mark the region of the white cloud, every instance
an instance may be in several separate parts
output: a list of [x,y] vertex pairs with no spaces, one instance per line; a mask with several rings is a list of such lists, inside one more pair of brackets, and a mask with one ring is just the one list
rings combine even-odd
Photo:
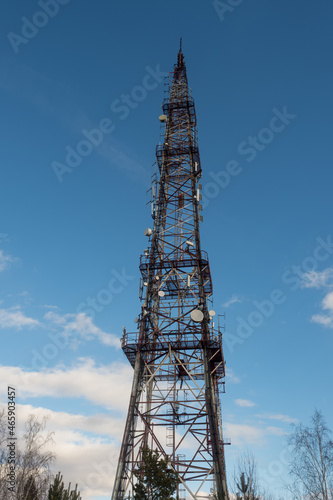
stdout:
[[[60,315],[52,309],[47,312],[42,318],[47,321],[42,322],[25,314],[19,305],[13,307],[0,309],[0,329],[8,328],[19,330],[26,328],[43,327],[47,336],[44,335],[44,342],[47,337],[47,341],[42,348],[44,362],[42,366],[46,366],[50,360],[55,358],[55,353],[68,347],[74,350],[83,341],[91,341],[96,340],[106,346],[120,348],[120,339],[115,335],[106,332],[94,324],[92,318],[84,313],[77,313]],[[37,367],[41,367],[41,353],[36,363],[30,366]]]
[[321,306],[324,312],[319,314],[316,314],[311,317],[311,321],[313,322],[329,328],[333,328],[333,290],[332,292],[333,284],[333,268],[331,267],[320,272],[312,271],[304,274],[302,280],[301,286],[304,288],[315,288],[319,289],[321,288],[326,289],[326,294],[321,302]]
[[105,414],[98,414],[90,416],[53,411],[45,408],[19,404],[17,408],[20,417],[18,422],[20,434],[23,429],[23,425],[29,414],[37,414],[40,420],[43,416],[50,416],[47,426],[46,432],[53,432],[54,445],[48,448],[56,454],[56,462],[54,466],[54,473],[60,470],[63,475],[63,479],[66,485],[70,482],[77,485],[83,499],[96,500],[103,496],[109,497],[112,490],[119,454],[119,443],[123,432],[124,422]]
[[241,382],[239,381],[241,381],[239,377],[235,375],[232,369],[226,368],[226,377],[229,382],[236,384]]
[[0,272],[9,269],[10,265],[16,260],[11,256],[9,255],[5,255],[3,250],[1,248],[0,250]]
[[222,303],[222,307],[228,308],[231,305],[235,303],[240,303],[242,302],[241,298],[237,295],[233,295],[228,301],[223,304]]
[[269,427],[263,427],[263,428],[246,424],[237,424],[224,421],[224,434],[225,440],[230,438],[233,445],[238,446],[242,446],[246,445],[251,444],[261,445],[265,443],[266,438],[271,435],[281,435],[285,432],[283,430],[276,427],[267,426]]
[[331,312],[333,312],[333,292],[329,292],[324,298],[322,302],[322,306],[324,310],[328,310]]
[[19,306],[14,307],[9,309],[0,309],[0,328],[16,328],[20,330],[23,327],[27,327],[31,328],[33,327],[40,326],[40,322],[37,320],[24,315],[21,310]]
[[320,288],[329,286],[333,286],[333,268],[328,268],[320,272],[313,271],[303,274],[301,285],[302,288],[315,288],[319,289]]
[[333,291],[331,291],[327,293],[322,301],[321,306],[324,311],[328,311],[327,314],[319,314],[313,315],[311,319],[313,323],[317,323],[329,328],[333,328]]
[[236,399],[235,402],[236,405],[242,407],[251,407],[255,406],[255,403],[251,402],[253,401],[242,399]]
[[322,325],[326,327],[333,328],[333,317],[328,316],[328,315],[317,314],[312,316],[311,321],[318,324]]
[[[111,495],[119,454],[120,445],[124,426],[124,419],[114,418],[111,414],[101,413],[87,416],[77,413],[53,411],[46,408],[20,404],[18,406],[20,433],[29,413],[34,413],[41,418],[46,415],[50,416],[47,426],[47,431],[54,432],[55,445],[51,448],[56,455],[55,473],[59,470],[63,473],[65,483],[71,482],[73,485],[77,482],[82,495],[85,500],[97,500],[103,496]],[[225,442],[230,438],[235,447],[243,447],[251,444],[256,446],[264,444],[269,436],[280,436],[284,434],[283,430],[277,427],[269,426],[261,428],[254,426],[224,422],[224,429]]]
[[287,423],[298,423],[298,419],[290,417],[290,416],[282,414],[273,414],[268,413],[264,414],[260,414],[256,415],[256,417],[264,419],[278,420],[279,421]]
[[66,319],[68,315],[64,315],[62,316],[52,311],[48,311],[44,316],[44,319],[48,320],[53,323],[55,324],[59,324],[63,325],[66,324]]
[[[78,482],[82,497],[86,500],[98,500],[111,495],[128,404],[133,375],[133,370],[129,363],[116,362],[106,366],[97,366],[92,359],[81,358],[71,367],[58,366],[40,371],[27,371],[15,366],[0,366],[0,394],[6,394],[8,382],[17,389],[20,398],[18,427],[20,432],[29,413],[34,413],[40,416],[48,415],[52,416],[47,426],[49,431],[54,431],[55,444],[53,451],[58,455],[54,470],[63,472],[65,484],[71,481],[73,485]],[[66,411],[54,411],[41,407],[21,404],[30,398],[37,398],[68,399],[72,408],[78,400],[86,400],[89,414],[84,416],[77,411],[73,414]],[[93,405],[97,405],[96,411]]]
[[19,404],[18,408],[20,415],[19,423],[22,431],[23,425],[30,413],[36,413],[41,417],[49,415],[53,430],[60,429],[65,430],[72,429],[89,434],[94,437],[98,436],[98,440],[111,440],[115,439],[119,443],[122,436],[124,425],[124,419],[111,416],[110,413],[99,413],[86,416],[87,415],[69,413],[64,411],[55,411],[45,408],[38,408],[28,404],[25,405]]
[[44,316],[44,318],[54,324],[62,327],[64,334],[68,337],[73,337],[73,333],[86,340],[92,340],[97,339],[103,344],[120,348],[120,341],[118,337],[112,334],[106,333],[94,324],[90,316],[89,316],[84,313],[80,313],[60,315],[57,313],[49,310]]
[[[34,413],[42,417],[47,414],[51,417],[47,427],[49,431],[54,431],[55,445],[53,449],[57,456],[55,472],[59,470],[63,473],[65,483],[78,483],[82,495],[85,500],[102,500],[101,496],[106,496],[111,494],[119,454],[119,449],[122,436],[133,374],[133,370],[128,364],[114,363],[107,366],[98,366],[90,359],[81,359],[71,369],[61,366],[51,369],[46,369],[41,372],[28,372],[16,367],[0,366],[0,394],[6,394],[7,381],[18,388],[21,403],[18,408],[19,419],[18,424],[21,428],[29,413]],[[225,440],[231,438],[233,444],[242,447],[249,444],[263,444],[270,436],[283,435],[283,430],[278,427],[245,425],[227,422],[223,423]],[[83,415],[78,412],[57,411],[22,403],[27,398],[33,397],[69,398],[74,405],[76,398],[85,399],[89,402],[89,413],[94,410],[94,404],[100,408],[93,414]]]
[[18,367],[0,366],[0,393],[5,395],[7,380],[13,385],[20,388],[20,399],[43,397],[58,398],[83,398],[92,403],[106,408],[124,412],[127,410],[130,391],[132,383],[133,370],[129,363],[121,363],[117,362],[106,366],[96,366],[92,359],[80,358],[76,364],[71,367],[58,366],[53,368],[46,368],[41,371],[27,371]]

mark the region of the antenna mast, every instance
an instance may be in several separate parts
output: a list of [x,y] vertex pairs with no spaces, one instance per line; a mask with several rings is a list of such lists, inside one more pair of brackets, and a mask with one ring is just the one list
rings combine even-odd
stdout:
[[225,366],[222,347],[222,334],[214,324],[215,312],[209,309],[212,292],[212,281],[207,253],[201,249],[199,226],[201,220],[201,168],[197,138],[197,125],[195,107],[187,79],[181,40],[175,69],[169,77],[166,95],[163,104],[163,113],[160,117],[164,142],[156,148],[157,172],[153,177],[152,204],[153,230],[146,230],[145,234],[149,237],[149,246],[140,259],[141,280],[140,293],[142,305],[137,324],[139,331],[132,333],[123,332],[122,348],[134,370],[133,383],[112,498],[118,500],[133,497],[133,487],[136,481],[135,472],[141,464],[141,449],[147,446],[169,460],[170,467],[177,472],[180,480],[177,499],[198,499],[204,495],[216,495],[219,500],[229,500],[227,486],[222,429],[220,395],[224,390]]

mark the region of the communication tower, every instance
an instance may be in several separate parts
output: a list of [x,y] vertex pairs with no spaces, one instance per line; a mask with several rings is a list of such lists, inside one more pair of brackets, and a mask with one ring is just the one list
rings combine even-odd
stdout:
[[134,370],[133,381],[128,411],[113,492],[112,500],[121,500],[133,497],[133,487],[136,481],[135,472],[141,464],[141,449],[147,446],[169,460],[170,467],[177,472],[180,480],[177,499],[214,497],[220,500],[228,500],[222,428],[220,396],[224,391],[225,365],[222,347],[222,334],[211,306],[212,284],[210,268],[207,253],[201,249],[199,227],[202,217],[200,177],[202,173],[197,138],[197,123],[194,103],[188,83],[183,53],[180,46],[176,65],[167,82],[161,122],[163,141],[156,149],[156,173],[152,176],[151,199],[151,211],[154,222],[153,229],[146,229],[148,244],[140,260],[140,287],[141,311],[137,320],[137,331],[133,333],[123,331],[122,348]]

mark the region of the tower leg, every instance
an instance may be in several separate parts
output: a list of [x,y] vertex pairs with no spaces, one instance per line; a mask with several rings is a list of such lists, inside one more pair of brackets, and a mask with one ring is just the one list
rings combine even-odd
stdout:
[[131,479],[130,473],[126,468],[129,464],[129,456],[132,451],[133,445],[135,428],[138,414],[138,406],[140,399],[142,388],[142,380],[144,368],[144,364],[139,351],[138,350],[136,357],[133,380],[128,412],[119,459],[116,474],[113,492],[112,495],[112,500],[123,500],[126,487],[126,482]]

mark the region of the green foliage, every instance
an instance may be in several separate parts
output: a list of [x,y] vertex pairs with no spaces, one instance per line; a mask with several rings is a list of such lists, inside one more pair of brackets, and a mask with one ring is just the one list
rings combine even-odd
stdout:
[[135,473],[135,475],[138,481],[134,487],[134,500],[171,500],[176,491],[179,481],[178,474],[170,468],[167,459],[159,459],[157,450],[154,452],[147,447],[142,449],[142,464]]
[[62,481],[62,476],[59,471],[58,473],[54,479],[54,482],[50,486],[48,494],[48,500],[63,500],[64,489],[64,485]]
[[48,496],[48,500],[81,500],[80,494],[77,490],[77,485],[75,486],[75,490],[70,490],[71,486],[70,482],[66,491],[62,480],[62,476],[59,471],[56,476],[52,485],[50,485]]
[[77,489],[78,485],[76,483],[75,490],[70,491],[70,486],[71,486],[70,482],[67,490],[64,495],[63,500],[81,500],[80,492],[77,491]]

